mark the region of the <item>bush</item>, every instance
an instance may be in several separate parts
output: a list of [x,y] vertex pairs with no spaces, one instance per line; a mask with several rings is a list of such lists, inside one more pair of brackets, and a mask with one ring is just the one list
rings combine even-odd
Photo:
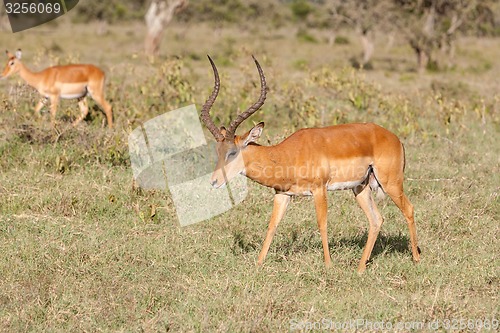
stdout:
[[334,42],[334,44],[339,45],[346,45],[350,44],[350,42],[348,38],[344,36],[336,36]]
[[290,7],[294,16],[298,19],[302,20],[306,19],[308,15],[312,12],[313,8],[306,0],[296,0],[291,3]]
[[147,0],[110,0],[106,1],[96,0],[86,0],[85,3],[81,3],[74,9],[79,13],[75,17],[75,21],[80,22],[87,22],[95,20],[103,20],[112,23],[119,21],[142,19],[146,10]]
[[263,20],[274,23],[282,21],[283,11],[277,8],[278,4],[278,0],[270,0],[260,1],[254,0],[250,1],[234,0],[199,0],[197,1],[190,1],[187,7],[178,16],[179,20],[187,22],[191,22],[210,21],[220,23],[224,22],[233,23],[243,23],[247,21]]

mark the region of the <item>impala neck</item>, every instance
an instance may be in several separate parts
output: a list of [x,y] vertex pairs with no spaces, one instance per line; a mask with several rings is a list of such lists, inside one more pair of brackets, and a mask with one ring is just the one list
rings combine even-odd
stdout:
[[37,73],[33,72],[26,67],[21,61],[19,64],[20,68],[19,73],[21,78],[29,85],[35,88],[38,88],[39,83],[40,83],[43,76],[43,74],[39,72]]
[[243,156],[245,167],[245,175],[249,178],[265,186],[276,188],[282,186],[281,181],[286,182],[286,179],[279,179],[276,175],[277,170],[282,165],[281,156],[275,152],[276,146],[261,146],[256,144],[247,146],[243,151]]

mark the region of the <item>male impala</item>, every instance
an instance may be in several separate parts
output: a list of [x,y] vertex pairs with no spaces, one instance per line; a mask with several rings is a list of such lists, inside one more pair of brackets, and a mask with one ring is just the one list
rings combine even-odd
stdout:
[[223,127],[217,128],[210,116],[209,112],[219,92],[220,84],[217,68],[209,56],[215,78],[214,90],[202,108],[201,119],[217,141],[217,148],[218,161],[211,179],[212,185],[217,188],[223,186],[236,175],[241,174],[261,184],[275,189],[274,206],[266,237],[257,262],[258,266],[262,264],[267,254],[278,224],[282,218],[290,201],[290,197],[296,195],[313,195],[318,225],[320,231],[326,267],[331,265],[327,235],[327,190],[352,189],[357,201],[367,216],[370,224],[367,241],[358,268],[358,272],[364,272],[383,221],[372,196],[372,190],[388,194],[405,216],[409,228],[413,261],[418,262],[420,258],[412,205],[403,192],[403,173],[405,165],[404,148],[397,136],[380,126],[369,123],[348,124],[321,128],[311,128],[299,130],[279,144],[272,146],[260,146],[254,142],[262,135],[264,123],[260,122],[243,135],[234,135],[237,127],[264,104],[266,97],[266,81],[260,65],[254,58],[260,77],[261,93],[257,102],[231,122],[228,129]]
[[85,64],[76,64],[50,67],[38,72],[31,72],[21,61],[21,51],[19,48],[14,55],[6,51],[8,61],[0,78],[5,78],[11,75],[19,72],[22,79],[29,85],[35,88],[42,96],[35,108],[36,115],[40,116],[40,111],[45,104],[50,100],[51,121],[55,124],[55,117],[57,110],[58,103],[60,98],[67,99],[78,99],[78,104],[82,113],[73,123],[74,127],[88,115],[88,107],[86,97],[89,94],[104,111],[106,115],[109,128],[113,125],[111,105],[104,99],[104,89],[105,75],[102,70],[93,65]]

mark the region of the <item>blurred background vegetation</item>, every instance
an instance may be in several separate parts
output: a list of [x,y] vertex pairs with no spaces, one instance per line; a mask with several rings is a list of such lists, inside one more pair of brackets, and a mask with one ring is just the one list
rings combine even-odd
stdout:
[[[494,0],[474,0],[470,1],[454,0],[378,0],[278,0],[190,0],[189,5],[179,16],[180,20],[190,22],[211,21],[220,24],[226,22],[244,23],[251,19],[279,25],[290,23],[302,23],[311,27],[319,27],[327,29],[341,25],[348,26],[355,22],[359,24],[364,21],[365,27],[378,25],[386,31],[391,30],[391,25],[400,24],[395,22],[375,22],[373,18],[382,16],[388,21],[389,15],[400,15],[402,20],[408,19],[408,15],[422,16],[426,10],[434,7],[442,20],[441,25],[450,26],[453,15],[467,14],[467,17],[457,17],[464,21],[459,31],[470,34],[495,35],[500,35],[500,4]],[[151,1],[147,0],[110,0],[105,2],[98,0],[86,0],[82,4],[76,7],[79,15],[74,19],[86,22],[97,20],[105,20],[111,23],[118,21],[142,19]],[[397,26],[393,26],[393,30],[398,30]]]
[[[389,36],[389,44],[398,36],[404,38],[415,52],[420,73],[426,69],[434,70],[454,56],[456,39],[458,35],[477,36],[500,36],[500,3],[495,0],[417,0],[368,0],[354,1],[332,0],[252,0],[248,1],[236,0],[191,0],[181,10],[177,10],[176,19],[187,24],[195,22],[208,22],[215,26],[234,24],[242,26],[269,25],[275,27],[294,27],[298,29],[297,35],[305,40],[313,42],[317,39],[307,31],[312,28],[327,31],[329,44],[349,42],[346,38],[339,36],[338,32],[347,29],[355,32],[363,49],[363,55],[358,59],[353,59],[353,65],[371,68],[370,60],[375,52],[375,34],[383,34]],[[99,0],[89,0],[77,7],[78,14],[74,19],[80,22],[87,22],[97,20],[109,23],[138,20],[142,20],[151,3],[164,3],[167,7],[176,0],[114,0],[103,2]]]
[[[89,99],[90,114],[77,128],[70,125],[80,112],[75,101],[61,100],[55,129],[50,125],[48,111],[40,119],[33,117],[33,107],[40,95],[17,75],[0,82],[0,332],[288,332],[292,318],[311,321],[323,318],[427,322],[458,318],[499,319],[499,273],[500,229],[498,224],[500,213],[500,62],[499,1],[383,0],[350,1],[208,0],[84,0],[66,16],[20,33],[0,32],[0,44],[11,51],[23,48],[23,62],[33,70],[71,63],[93,63],[107,72],[106,96],[114,109],[115,129],[102,128],[104,117],[99,107]],[[226,124],[258,98],[259,79],[250,55],[256,55],[265,70],[269,91],[265,105],[240,127],[240,133],[262,120],[267,125],[260,144],[276,144],[300,128],[354,122],[376,122],[398,135],[405,144],[407,162],[405,189],[415,208],[423,262],[413,266],[402,215],[387,199],[378,205],[386,221],[375,247],[372,265],[361,278],[355,271],[367,234],[366,218],[347,190],[332,194],[329,203],[329,230],[333,267],[325,271],[312,201],[296,197],[280,226],[263,269],[253,269],[271,213],[273,191],[252,182],[245,203],[204,223],[180,228],[172,196],[168,192],[138,189],[132,181],[128,145],[128,134],[143,123],[167,111],[194,103],[199,108],[213,90],[213,73],[205,54],[210,54],[219,68],[222,89],[212,111],[216,124]],[[145,55],[146,15],[156,3],[158,13],[181,3],[158,36],[163,44],[152,58]],[[214,140],[206,129],[206,139]]]
[[[450,65],[453,61],[456,49],[455,42],[459,36],[500,37],[500,2],[496,0],[362,0],[248,0],[113,0],[107,1],[87,0],[76,7],[77,15],[71,15],[74,23],[98,22],[111,25],[125,22],[144,21],[148,10],[153,13],[152,5],[158,5],[157,16],[165,15],[154,23],[147,22],[148,30],[145,48],[147,54],[158,55],[160,42],[163,37],[163,33],[172,18],[177,21],[186,24],[205,22],[216,28],[232,25],[251,29],[260,26],[295,29],[298,38],[310,42],[318,42],[318,37],[309,31],[313,29],[326,38],[329,44],[358,43],[362,48],[362,55],[351,60],[352,65],[368,69],[372,67],[371,59],[376,53],[375,40],[379,35],[387,36],[387,45],[391,46],[397,38],[404,39],[415,53],[419,72],[426,70],[437,70]],[[352,31],[356,36],[357,41],[352,41],[342,35],[342,31]],[[162,31],[151,32],[151,28]]]

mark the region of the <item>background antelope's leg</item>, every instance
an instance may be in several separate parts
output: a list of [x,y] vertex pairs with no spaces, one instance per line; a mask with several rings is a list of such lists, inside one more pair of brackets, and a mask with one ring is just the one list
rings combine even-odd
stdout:
[[403,190],[402,184],[392,186],[387,186],[386,192],[401,211],[405,217],[408,225],[410,237],[411,245],[413,259],[416,263],[420,261],[420,250],[418,246],[416,227],[414,219],[414,210],[413,206],[409,200],[404,193]]
[[274,203],[272,215],[270,221],[267,232],[265,240],[258,258],[257,265],[261,265],[266,257],[268,251],[277,227],[285,212],[288,205],[290,201],[290,196],[288,195],[277,193],[274,198]]
[[113,124],[112,108],[111,106],[103,97],[99,96],[98,98],[94,97],[94,99],[101,107],[103,109],[106,116],[107,121],[109,129],[110,128],[112,128]]
[[383,222],[383,219],[377,208],[371,193],[370,185],[365,185],[364,188],[359,187],[353,190],[356,197],[358,203],[365,213],[369,221],[369,227],[368,238],[364,249],[362,255],[358,268],[358,272],[363,272],[366,268],[366,264],[370,257],[376,240]]
[[78,99],[78,104],[80,108],[81,112],[80,116],[74,121],[72,125],[75,126],[83,120],[87,115],[89,111],[87,102],[87,98],[85,96]]
[[112,128],[113,124],[112,109],[111,105],[106,101],[104,91],[104,79],[96,83],[89,85],[88,90],[91,96],[94,100],[103,110],[106,116],[109,129]]
[[51,95],[50,98],[51,106],[50,104],[51,118],[51,122],[54,126],[55,124],[55,119],[58,105],[59,101],[59,96],[55,95]]
[[44,97],[42,97],[38,102],[35,107],[35,114],[38,118],[39,117],[41,116],[40,112],[43,107],[44,107],[48,100],[48,98]]
[[329,250],[327,234],[327,196],[326,187],[323,186],[313,191],[314,200],[317,218],[318,227],[320,232],[322,243],[324,255],[324,261],[326,266],[331,266],[331,260]]

